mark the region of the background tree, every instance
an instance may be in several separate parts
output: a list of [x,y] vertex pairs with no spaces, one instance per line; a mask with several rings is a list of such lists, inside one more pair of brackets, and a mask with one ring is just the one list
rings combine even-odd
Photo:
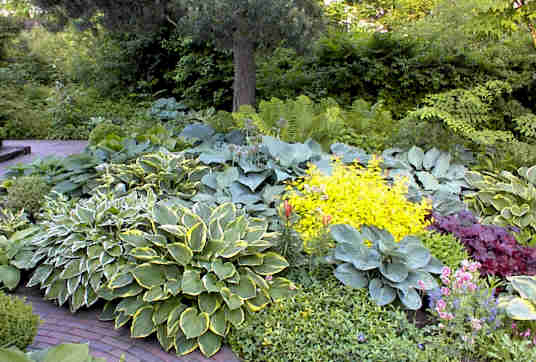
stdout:
[[30,0],[53,17],[56,25],[65,25],[70,20],[76,20],[80,28],[92,28],[98,23],[111,31],[146,31],[159,27],[165,22],[172,22],[181,33],[201,40],[212,41],[219,47],[232,49],[234,65],[233,110],[237,110],[240,105],[247,104],[254,105],[256,81],[255,52],[261,50],[269,50],[285,41],[286,45],[302,49],[321,27],[321,9],[317,0],[137,0]]

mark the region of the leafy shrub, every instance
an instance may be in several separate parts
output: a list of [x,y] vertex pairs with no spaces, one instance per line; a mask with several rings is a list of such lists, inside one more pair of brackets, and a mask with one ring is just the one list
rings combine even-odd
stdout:
[[24,300],[19,298],[7,295],[0,291],[0,319],[2,322],[0,325],[0,346],[6,348],[11,346],[15,346],[20,349],[24,349],[31,344],[37,333],[37,330],[40,320],[38,316],[32,313],[32,305],[26,304]]
[[89,145],[97,145],[106,138],[111,135],[116,136],[122,138],[126,136],[124,129],[120,126],[108,121],[100,123],[93,129],[89,135]]
[[355,288],[368,288],[372,300],[381,306],[394,302],[397,296],[407,309],[417,310],[423,306],[419,290],[430,290],[437,287],[437,283],[430,273],[439,274],[443,266],[441,262],[430,254],[417,237],[407,236],[396,243],[393,237],[388,231],[364,225],[359,232],[349,225],[340,224],[330,227],[330,235],[337,243],[332,257],[338,264],[333,275],[345,285]]
[[34,176],[24,176],[15,179],[12,184],[7,190],[6,206],[15,212],[23,209],[31,215],[36,215],[39,211],[44,201],[45,195],[50,191],[50,187],[42,177]]
[[287,267],[288,263],[283,257],[267,250],[272,246],[271,237],[276,236],[266,232],[267,223],[261,219],[250,219],[245,215],[240,215],[233,204],[228,203],[212,208],[200,203],[189,207],[167,207],[160,203],[154,207],[143,230],[138,226],[119,235],[128,245],[125,253],[136,260],[118,267],[111,279],[99,292],[104,299],[112,300],[104,308],[111,312],[117,328],[132,319],[131,334],[134,338],[145,337],[156,332],[159,342],[166,351],[174,347],[177,353],[185,355],[199,347],[204,356],[211,356],[219,350],[230,327],[242,324],[245,318],[245,309],[254,312],[261,310],[273,300],[277,300],[291,294],[296,287],[288,279],[271,277]]
[[460,240],[465,247],[472,259],[481,263],[481,274],[486,275],[496,275],[500,277],[504,277],[512,275],[536,275],[536,248],[527,247],[519,245],[509,229],[502,227],[491,225],[481,225],[470,211],[465,211],[447,216],[434,214],[431,229],[443,233],[451,233]]
[[444,234],[434,231],[427,231],[419,235],[419,236],[424,246],[429,249],[431,254],[452,270],[457,269],[462,261],[469,258],[468,254],[464,246],[456,237],[451,234]]
[[177,102],[172,96],[171,98],[161,98],[155,101],[151,106],[148,112],[149,116],[156,118],[160,120],[170,120],[178,118],[180,115],[184,115],[183,111],[187,108],[182,104]]
[[381,159],[372,159],[366,169],[356,163],[347,167],[340,162],[336,162],[331,175],[326,175],[314,167],[310,167],[304,179],[296,181],[292,184],[295,189],[290,191],[285,197],[300,218],[293,226],[295,230],[299,232],[304,242],[304,247],[307,251],[309,242],[321,235],[325,228],[322,217],[330,217],[331,224],[347,224],[359,229],[363,225],[371,225],[388,230],[393,234],[395,241],[400,241],[404,236],[422,232],[428,224],[424,217],[430,212],[431,205],[428,200],[424,199],[419,203],[413,203],[406,200],[405,195],[409,188],[402,178],[394,182],[393,186],[389,186],[382,174],[379,165]]
[[20,269],[30,269],[35,267],[35,262],[32,261],[35,249],[30,242],[30,237],[38,231],[39,227],[31,226],[27,228],[13,233],[7,237],[0,234],[0,287],[3,286],[11,290],[15,289],[19,284],[21,277]]
[[347,288],[331,276],[325,280],[315,279],[303,286],[295,296],[283,300],[262,311],[249,316],[241,328],[231,330],[228,341],[234,352],[246,361],[367,361],[444,360],[443,356],[434,353],[435,342],[433,336],[426,336],[423,330],[410,323],[402,312],[395,308],[378,306],[369,299],[366,290]]
[[[10,349],[0,348],[0,359],[8,361],[33,362],[54,360],[58,361],[67,359],[73,362],[107,362],[104,358],[93,357],[89,352],[89,344],[62,344],[37,351],[33,351],[25,353],[17,349]],[[121,361],[125,360],[122,356]]]
[[507,171],[495,172],[468,172],[466,178],[469,184],[475,191],[465,196],[465,200],[471,210],[475,212],[484,224],[493,224],[501,226],[512,226],[517,229],[516,238],[521,244],[535,245],[534,235],[536,234],[536,165],[529,168],[525,167],[519,168],[515,174]]

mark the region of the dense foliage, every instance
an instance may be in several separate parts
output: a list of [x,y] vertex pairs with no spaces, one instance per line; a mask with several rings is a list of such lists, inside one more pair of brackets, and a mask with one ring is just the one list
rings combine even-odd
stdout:
[[0,319],[2,322],[0,325],[0,348],[6,348],[14,346],[20,349],[24,349],[31,344],[37,333],[37,330],[40,320],[38,316],[32,313],[32,306],[28,304],[22,299],[8,295],[0,291]]
[[[29,362],[50,361],[60,361],[68,359],[69,361],[76,362],[105,362],[105,358],[98,358],[91,355],[89,351],[89,344],[68,344],[62,344],[36,351],[27,352],[25,353],[20,350],[11,348],[10,349],[0,348],[0,358],[7,361]],[[120,361],[124,361],[123,357]]]

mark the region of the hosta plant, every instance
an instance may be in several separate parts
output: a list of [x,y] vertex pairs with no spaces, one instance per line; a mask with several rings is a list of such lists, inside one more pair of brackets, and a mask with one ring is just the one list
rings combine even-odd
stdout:
[[520,232],[516,234],[516,238],[523,243],[531,243],[536,232],[536,166],[528,167],[520,167],[515,174],[504,170],[499,173],[486,171],[478,172],[468,172],[466,178],[470,186],[477,191],[466,196],[466,203],[481,219],[482,223],[503,226],[516,226]]
[[443,266],[441,262],[430,254],[417,237],[407,236],[396,243],[390,232],[371,226],[363,226],[360,231],[346,224],[338,224],[331,227],[330,234],[337,243],[332,258],[338,265],[333,275],[344,284],[354,288],[368,288],[370,297],[380,306],[394,302],[397,296],[406,308],[414,310],[421,308],[422,302],[419,290],[430,290],[437,287],[437,282],[431,274],[439,274]]
[[505,310],[505,311],[509,317],[515,320],[536,320],[536,276],[511,276],[506,278],[509,282],[509,285],[513,290],[519,294],[519,296],[512,295],[502,296],[499,299],[499,307]]
[[[133,247],[120,238],[118,234],[146,221],[147,211],[155,201],[156,197],[152,192],[143,197],[134,192],[120,198],[98,193],[88,200],[68,201],[64,198],[50,199],[45,206],[41,231],[33,239],[33,244],[37,249],[31,261],[39,264],[28,283],[28,286],[40,285],[45,291],[45,299],[56,300],[60,306],[68,301],[72,313],[84,306],[90,307],[99,299],[98,292],[102,285],[107,283],[118,268],[127,264],[128,259],[127,255]],[[126,287],[120,295],[127,295],[136,291],[127,291]]]
[[295,287],[289,280],[272,276],[287,267],[289,263],[281,256],[268,250],[272,245],[271,239],[276,236],[267,232],[267,223],[261,219],[249,218],[245,214],[237,212],[233,203],[226,203],[214,208],[201,203],[188,208],[170,203],[159,203],[152,211],[146,223],[125,231],[118,236],[130,246],[127,254],[128,262],[118,268],[108,282],[98,293],[108,300],[101,319],[114,319],[117,328],[131,321],[131,335],[135,338],[146,337],[156,332],[159,342],[167,352],[173,347],[178,354],[186,354],[198,348],[207,356],[211,356],[219,350],[230,327],[240,325],[246,316],[246,309],[252,312],[260,310],[273,300],[292,294]]
[[145,155],[138,157],[134,163],[128,164],[109,164],[102,168],[102,175],[100,179],[101,185],[96,188],[104,191],[105,190],[113,190],[120,195],[134,190],[141,191],[150,188],[161,198],[173,196],[188,199],[192,198],[195,194],[204,171],[207,167],[202,165],[195,159],[189,159],[162,149],[162,151]]
[[19,362],[58,362],[62,361],[79,362],[107,362],[104,358],[93,357],[90,353],[88,344],[61,344],[41,350],[28,352],[25,353],[15,348],[0,348],[0,361]]
[[32,269],[35,265],[33,258],[35,248],[31,245],[30,238],[39,230],[39,226],[30,226],[28,228],[14,232],[9,238],[0,234],[0,288],[5,287],[11,290],[15,289],[19,284],[21,277],[20,269]]

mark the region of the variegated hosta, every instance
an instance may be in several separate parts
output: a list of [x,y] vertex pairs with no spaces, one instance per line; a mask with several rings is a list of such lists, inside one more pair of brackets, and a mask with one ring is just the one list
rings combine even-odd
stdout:
[[466,178],[470,186],[477,190],[473,193],[466,196],[466,202],[470,209],[474,211],[482,219],[482,223],[503,226],[514,226],[520,229],[520,232],[515,234],[516,239],[523,243],[529,243],[536,231],[536,166],[519,168],[516,175],[507,171],[503,171],[499,173],[485,172],[468,172]]
[[500,297],[498,306],[506,311],[509,317],[515,320],[536,320],[536,276],[511,276],[507,278],[513,289],[519,293],[519,296],[509,295]]
[[[133,247],[118,238],[118,233],[145,223],[147,212],[154,204],[156,197],[151,191],[145,196],[141,196],[134,192],[125,197],[116,198],[112,195],[97,194],[87,200],[81,200],[76,204],[63,199],[46,201],[42,230],[33,239],[33,243],[37,250],[31,262],[39,264],[27,286],[40,285],[45,291],[45,298],[57,300],[60,306],[69,301],[71,311],[74,312],[83,306],[91,307],[98,299],[97,292],[121,266],[127,263],[127,255]],[[125,290],[121,295],[129,295]]]
[[233,203],[225,203],[213,209],[203,204],[195,204],[191,210],[178,206],[167,206],[160,204],[154,208],[150,220],[151,233],[141,228],[134,228],[121,234],[121,239],[134,248],[129,251],[129,263],[119,267],[107,286],[101,289],[100,295],[110,300],[100,318],[115,319],[115,326],[119,327],[132,320],[131,335],[136,338],[145,337],[155,332],[163,348],[167,351],[174,347],[178,354],[187,354],[199,347],[203,354],[209,357],[218,351],[231,325],[240,325],[245,319],[245,307],[252,311],[257,311],[265,307],[270,301],[290,294],[296,288],[291,282],[283,278],[271,278],[289,265],[283,257],[267,250],[273,245],[269,240],[277,235],[267,232],[267,223],[261,219],[250,218],[237,212]]
[[164,150],[162,151],[142,156],[137,159],[135,163],[129,164],[111,164],[104,168],[104,173],[99,180],[103,183],[97,189],[104,190],[112,189],[121,194],[136,190],[146,190],[150,188],[160,196],[176,196],[185,199],[189,199],[195,195],[200,181],[205,172],[204,171],[209,167],[201,165],[197,159],[189,159],[182,155],[178,155]]

